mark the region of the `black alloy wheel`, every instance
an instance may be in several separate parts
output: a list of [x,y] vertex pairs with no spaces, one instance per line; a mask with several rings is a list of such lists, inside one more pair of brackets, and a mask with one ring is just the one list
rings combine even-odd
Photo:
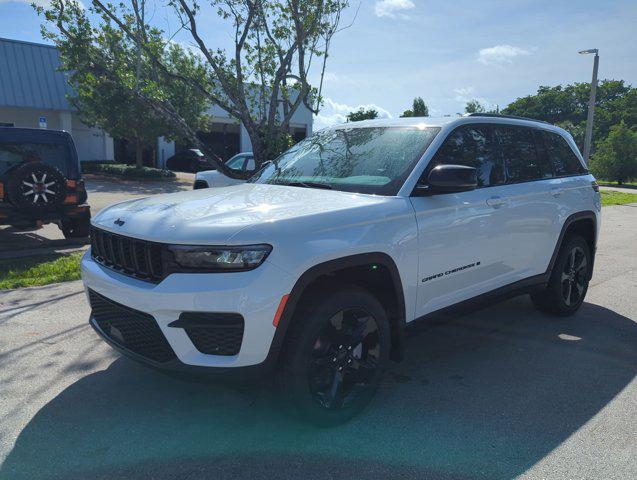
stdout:
[[531,294],[531,298],[535,307],[540,311],[561,316],[569,316],[574,314],[580,307],[584,300],[588,287],[591,275],[592,262],[589,244],[584,238],[578,235],[574,235],[565,239],[552,270],[548,284],[542,289]]
[[285,395],[305,420],[322,427],[337,425],[345,422],[357,415],[369,404],[379,386],[388,361],[391,342],[389,322],[385,308],[371,292],[357,286],[336,284],[303,296],[296,308],[290,325],[287,330],[280,360],[279,378]]
[[579,246],[575,246],[569,251],[561,276],[561,292],[565,305],[569,306],[577,304],[583,296],[587,284],[588,268],[587,257],[583,249]]
[[381,355],[378,326],[375,319],[369,312],[357,307],[342,310],[331,318],[314,344],[308,371],[308,379],[313,399],[326,409],[340,409],[349,405],[363,389],[370,388],[379,366]]

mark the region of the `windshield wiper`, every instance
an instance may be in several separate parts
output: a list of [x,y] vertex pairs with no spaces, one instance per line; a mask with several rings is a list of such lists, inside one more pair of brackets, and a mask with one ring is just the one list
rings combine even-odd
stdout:
[[276,182],[277,185],[293,186],[309,188],[313,188],[331,190],[334,188],[330,185],[325,183],[319,182],[292,181],[288,181],[284,182]]

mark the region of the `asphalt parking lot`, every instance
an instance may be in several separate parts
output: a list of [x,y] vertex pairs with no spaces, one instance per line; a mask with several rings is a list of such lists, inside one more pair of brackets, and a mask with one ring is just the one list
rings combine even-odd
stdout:
[[89,311],[79,282],[0,292],[0,479],[155,478],[159,479],[222,478],[252,479],[271,478],[400,478],[463,479],[552,478],[637,479],[637,205],[633,206],[605,207],[595,273],[586,302],[575,318],[557,319],[537,313],[526,296],[466,314],[441,316],[410,331],[407,358],[401,364],[393,364],[375,400],[362,415],[338,429],[318,430],[287,415],[287,406],[268,380],[239,385],[179,380],[142,367],[110,350],[86,324]]

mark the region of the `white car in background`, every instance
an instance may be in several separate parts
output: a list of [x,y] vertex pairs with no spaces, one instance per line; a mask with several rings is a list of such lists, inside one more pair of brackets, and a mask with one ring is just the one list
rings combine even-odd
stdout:
[[[200,189],[214,187],[221,187],[244,183],[247,180],[231,178],[216,170],[207,170],[196,173],[193,189]],[[252,152],[243,152],[232,157],[224,164],[229,168],[238,171],[249,172],[251,173],[255,171],[255,164],[254,157]]]

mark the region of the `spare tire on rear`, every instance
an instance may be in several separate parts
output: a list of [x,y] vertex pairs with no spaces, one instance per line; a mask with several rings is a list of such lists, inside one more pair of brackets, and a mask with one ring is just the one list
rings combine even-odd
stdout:
[[63,174],[55,167],[39,162],[31,162],[22,165],[10,173],[7,185],[7,192],[9,200],[16,207],[32,210],[43,210],[58,206],[63,203],[67,192],[66,180]]

